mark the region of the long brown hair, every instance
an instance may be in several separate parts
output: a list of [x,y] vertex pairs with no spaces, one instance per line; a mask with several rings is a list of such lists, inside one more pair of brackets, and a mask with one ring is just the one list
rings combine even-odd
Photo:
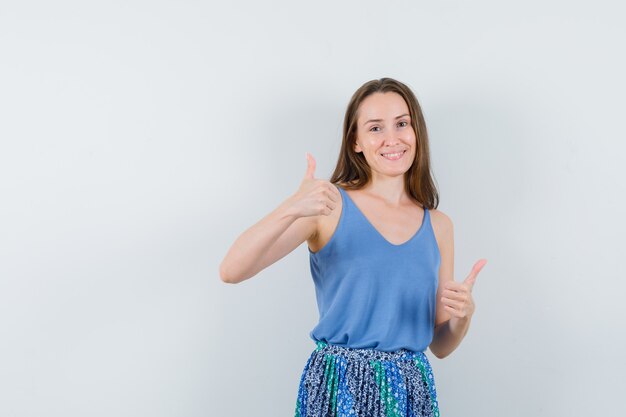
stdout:
[[438,191],[431,176],[430,167],[429,144],[425,121],[419,104],[414,94],[408,86],[394,79],[385,77],[377,80],[371,80],[362,85],[353,95],[347,107],[344,119],[342,145],[335,170],[329,181],[334,184],[342,183],[342,188],[354,190],[359,189],[366,185],[371,179],[371,170],[363,154],[354,152],[354,146],[357,134],[358,109],[364,99],[374,93],[394,92],[403,97],[409,109],[411,124],[416,136],[417,151],[413,162],[410,168],[404,176],[405,187],[411,198],[429,209],[437,208],[439,201]]

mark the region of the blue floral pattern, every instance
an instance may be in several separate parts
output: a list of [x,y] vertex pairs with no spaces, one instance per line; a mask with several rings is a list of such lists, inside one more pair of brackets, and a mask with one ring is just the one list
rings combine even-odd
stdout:
[[295,410],[295,417],[440,417],[434,377],[430,363],[424,352],[416,352],[404,349],[391,352],[381,351],[374,349],[361,349],[332,345],[322,341],[317,341],[315,349],[308,359],[301,376]]

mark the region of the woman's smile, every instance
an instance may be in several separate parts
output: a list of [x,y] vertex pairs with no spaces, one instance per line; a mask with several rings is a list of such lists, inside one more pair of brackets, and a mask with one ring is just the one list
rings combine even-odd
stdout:
[[406,152],[406,150],[405,150],[397,153],[385,153],[380,155],[384,157],[384,158],[391,161],[395,161],[401,159]]

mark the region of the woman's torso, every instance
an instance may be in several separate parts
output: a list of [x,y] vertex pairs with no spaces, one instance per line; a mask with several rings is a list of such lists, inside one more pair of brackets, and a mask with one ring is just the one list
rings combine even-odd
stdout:
[[338,187],[342,196],[329,216],[319,216],[319,232],[316,239],[309,241],[310,264],[320,316],[318,323],[310,333],[312,339],[350,347],[371,347],[381,350],[394,350],[402,348],[423,352],[432,339],[434,324],[440,255],[430,212],[408,198],[398,207],[393,207],[361,190],[347,191],[342,187]]

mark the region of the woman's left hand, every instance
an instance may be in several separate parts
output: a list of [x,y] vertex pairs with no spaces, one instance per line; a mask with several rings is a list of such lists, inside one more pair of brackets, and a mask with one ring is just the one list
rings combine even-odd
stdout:
[[475,263],[470,273],[462,283],[451,281],[444,283],[444,288],[441,300],[444,305],[444,309],[451,314],[453,318],[469,320],[475,311],[475,306],[472,294],[472,290],[478,274],[487,261],[486,259],[482,259]]

